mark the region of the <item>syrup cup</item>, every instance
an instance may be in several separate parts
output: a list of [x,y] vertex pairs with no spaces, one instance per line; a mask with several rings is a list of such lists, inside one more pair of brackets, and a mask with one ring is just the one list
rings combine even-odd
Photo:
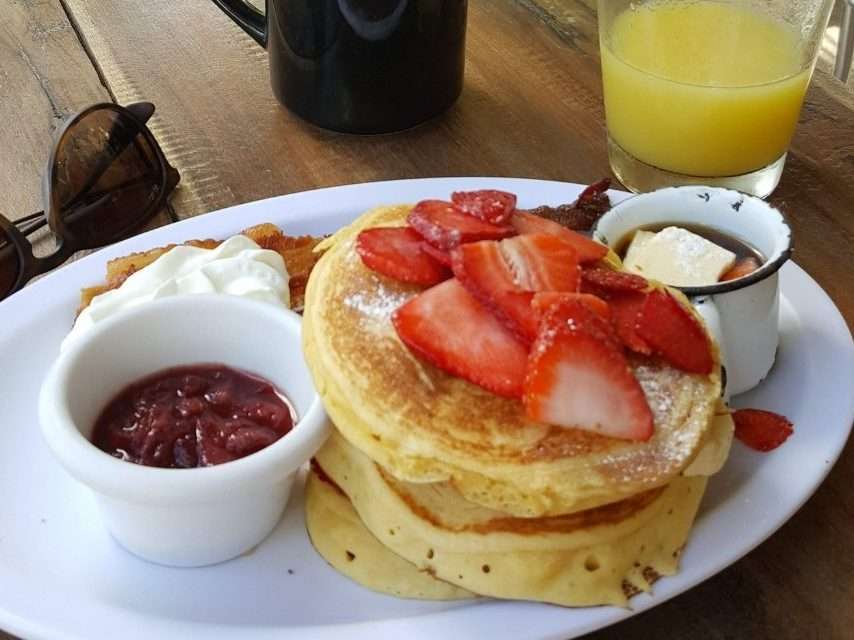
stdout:
[[[286,506],[297,471],[322,444],[329,432],[329,423],[302,356],[300,318],[295,313],[269,304],[230,296],[206,294],[166,298],[130,308],[93,326],[65,349],[52,368],[41,389],[39,411],[43,435],[52,452],[68,473],[94,493],[105,525],[119,543],[134,554],[157,563],[174,566],[199,566],[220,562],[244,553],[260,543],[278,523]],[[200,363],[218,363],[252,372],[269,380],[289,398],[298,416],[294,428],[274,443],[243,458],[219,465],[189,469],[164,469],[128,463],[103,452],[89,441],[96,419],[110,400],[130,383],[165,368]]]
[[615,250],[637,229],[661,224],[690,225],[712,228],[754,247],[764,256],[765,260],[759,269],[738,279],[702,286],[678,287],[691,301],[720,347],[722,362],[725,368],[725,398],[750,390],[763,380],[773,366],[779,341],[779,291],[778,270],[789,259],[792,249],[790,228],[781,212],[761,199],[728,189],[700,186],[684,186],[667,188],[631,197],[617,204],[599,220],[594,230],[594,238]]

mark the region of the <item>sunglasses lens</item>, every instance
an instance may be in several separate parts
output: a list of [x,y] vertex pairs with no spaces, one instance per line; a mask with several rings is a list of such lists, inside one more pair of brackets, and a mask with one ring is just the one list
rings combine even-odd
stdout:
[[153,213],[164,184],[163,170],[155,151],[146,139],[137,121],[120,111],[106,108],[90,112],[66,131],[57,149],[50,195],[53,210],[59,214],[63,224],[80,242],[92,247],[116,240],[142,223]]
[[10,294],[17,281],[20,274],[21,266],[21,261],[19,253],[5,230],[0,226],[0,300]]

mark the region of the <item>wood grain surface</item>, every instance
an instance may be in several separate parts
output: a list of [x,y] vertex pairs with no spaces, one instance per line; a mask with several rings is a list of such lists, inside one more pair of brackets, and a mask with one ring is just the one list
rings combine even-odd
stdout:
[[[92,103],[112,101],[112,97],[102,82],[59,1],[0,0],[0,168],[0,214],[12,220],[42,210],[42,178],[56,130],[65,118]],[[54,241],[46,229],[33,237],[38,254],[50,252]],[[173,219],[165,212],[152,221],[150,227],[163,225]]]
[[12,219],[41,210],[41,179],[51,144],[53,132],[65,117],[87,104],[110,100],[110,95],[100,80],[59,2],[4,2],[0,11],[0,123],[0,157],[3,163],[0,176],[0,214]]
[[[357,138],[319,130],[293,116],[276,102],[269,89],[267,55],[209,2],[75,0],[0,0],[0,123],[15,117],[21,126],[0,128],[0,213],[13,217],[39,208],[40,178],[52,130],[62,116],[90,102],[111,98],[123,104],[146,98],[158,106],[151,127],[170,160],[182,173],[182,183],[171,202],[178,218],[269,196],[337,184],[396,178],[463,175],[517,176],[585,182],[610,174],[606,152],[594,2],[587,0],[470,0],[466,82],[461,99],[447,114],[405,133]],[[822,487],[786,526],[743,560],[689,592],[628,621],[589,636],[597,640],[628,638],[728,639],[733,638],[817,639],[854,637],[854,499],[849,489],[854,480],[854,461],[850,444]],[[781,183],[771,200],[787,213],[795,232],[796,260],[828,291],[852,328],[854,318],[854,94],[821,69],[815,73]]]

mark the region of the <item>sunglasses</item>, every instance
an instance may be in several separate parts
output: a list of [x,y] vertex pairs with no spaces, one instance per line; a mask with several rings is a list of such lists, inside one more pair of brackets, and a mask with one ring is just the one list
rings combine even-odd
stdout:
[[[163,206],[180,179],[177,170],[170,166],[146,123],[154,112],[154,104],[142,102],[125,107],[109,103],[95,104],[69,118],[61,128],[49,159],[43,182],[45,210],[11,222],[0,214],[0,301],[18,291],[31,279],[62,264],[76,251],[100,247],[127,237],[151,219]],[[57,238],[57,248],[51,255],[37,257],[27,236],[47,225]]]

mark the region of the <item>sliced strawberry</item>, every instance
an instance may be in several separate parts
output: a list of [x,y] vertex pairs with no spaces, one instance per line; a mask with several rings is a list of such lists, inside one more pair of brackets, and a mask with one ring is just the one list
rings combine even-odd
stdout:
[[531,304],[534,294],[530,292],[518,292],[510,291],[493,298],[492,303],[485,304],[507,328],[521,341],[528,347],[536,337],[538,328],[539,316],[531,309]]
[[580,272],[576,252],[573,246],[556,236],[541,233],[519,236],[501,241],[500,246],[501,252],[510,268],[516,285],[524,291],[577,291],[580,283]]
[[760,268],[760,262],[755,258],[751,256],[737,260],[732,267],[721,276],[720,281],[727,281],[740,278],[753,272]]
[[586,293],[562,292],[541,292],[535,294],[532,301],[532,308],[542,317],[550,307],[568,302],[579,302],[604,319],[610,321],[611,319],[611,314],[608,303],[600,297]]
[[470,293],[495,314],[503,324],[528,345],[536,338],[538,326],[538,316],[531,308],[532,293],[523,291],[515,285],[513,275],[500,250],[499,243],[491,241],[483,241],[463,245],[452,252],[453,271],[457,278]]
[[624,292],[617,294],[605,294],[611,313],[613,325],[622,343],[630,350],[647,356],[652,353],[652,348],[638,332],[637,327],[638,318],[646,300],[646,294],[639,292]]
[[407,219],[409,224],[428,242],[439,249],[448,250],[464,243],[481,240],[495,240],[509,237],[517,233],[510,225],[497,225],[486,222],[467,214],[449,202],[434,200],[424,200],[415,205]]
[[421,248],[423,252],[427,254],[446,267],[451,268],[452,264],[450,253],[437,248],[422,239],[421,244]]
[[604,317],[595,311],[579,297],[568,298],[573,295],[579,296],[584,294],[558,294],[566,297],[555,302],[546,309],[541,316],[539,328],[540,332],[549,327],[561,327],[572,332],[580,331],[605,343],[613,349],[622,353],[623,347],[608,317]]
[[648,294],[637,320],[637,332],[652,348],[654,352],[676,367],[689,373],[707,374],[711,373],[714,365],[709,338],[700,322],[671,295],[663,290],[657,290]]
[[607,247],[565,227],[554,221],[527,212],[517,211],[511,219],[511,223],[519,234],[546,233],[557,236],[574,247],[578,254],[578,260],[580,264],[584,264],[598,261],[608,253]]
[[594,287],[610,291],[641,291],[647,288],[649,285],[646,279],[638,275],[627,272],[604,268],[590,268],[584,270],[581,275],[583,280]]
[[529,357],[523,399],[528,417],[542,422],[591,431],[612,437],[634,440],[647,440],[653,435],[653,417],[643,391],[633,374],[624,356],[607,341],[600,339],[586,327],[586,322],[597,316],[578,303],[577,308],[585,309],[584,322],[568,322],[559,315],[547,314]]
[[397,309],[391,318],[400,340],[419,356],[443,370],[505,397],[521,397],[527,361],[527,350],[499,320],[482,305],[454,278],[422,292]]
[[478,190],[480,191],[454,192],[451,197],[453,204],[466,213],[487,222],[495,224],[502,224],[507,222],[515,210],[517,199],[514,194],[496,190]]
[[783,416],[769,411],[754,409],[741,409],[733,412],[732,416],[735,426],[735,436],[745,444],[755,450],[765,452],[773,450],[782,444],[793,432],[793,424]]
[[603,299],[608,303],[611,316],[612,323],[623,345],[632,351],[645,355],[650,355],[652,350],[649,344],[638,334],[636,326],[639,315],[646,299],[646,292],[628,289],[624,290],[610,289],[594,282],[597,278],[584,278],[584,271],[592,271],[592,269],[582,271],[581,292],[591,294]]
[[426,285],[433,285],[450,277],[450,271],[434,258],[422,251],[423,240],[418,233],[407,227],[378,227],[361,231],[356,240],[356,250],[365,265],[369,268],[392,278],[405,282]]

